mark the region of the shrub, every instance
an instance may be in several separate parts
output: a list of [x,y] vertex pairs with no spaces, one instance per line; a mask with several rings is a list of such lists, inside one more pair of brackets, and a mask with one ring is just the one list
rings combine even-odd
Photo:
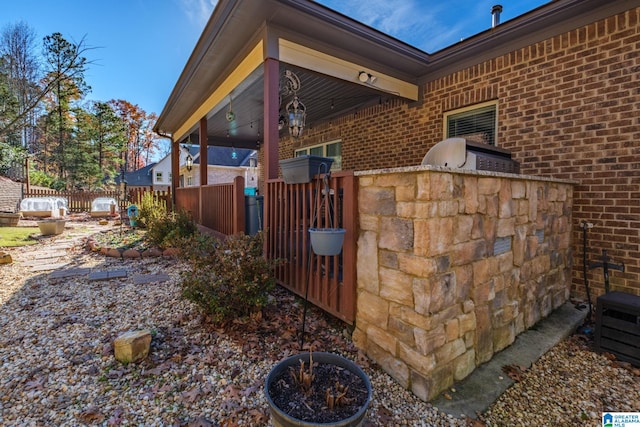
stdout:
[[137,202],[139,210],[139,214],[137,220],[142,227],[148,227],[150,223],[167,215],[167,210],[166,201],[161,199],[153,192],[145,191]]
[[158,246],[162,248],[171,247],[184,247],[182,241],[196,234],[197,227],[192,217],[185,211],[182,210],[176,213],[164,213],[156,215],[148,220],[146,238],[151,245]]
[[181,283],[183,296],[198,305],[217,323],[222,323],[237,317],[244,317],[260,309],[265,305],[269,292],[275,284],[273,270],[278,262],[268,260],[262,255],[263,247],[263,237],[261,232],[255,236],[239,235],[231,236],[222,242],[215,242],[211,239],[204,245],[192,244],[186,252],[189,268],[183,273]]

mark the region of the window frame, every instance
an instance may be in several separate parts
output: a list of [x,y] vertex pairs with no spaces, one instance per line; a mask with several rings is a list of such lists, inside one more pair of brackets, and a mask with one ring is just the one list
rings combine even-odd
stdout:
[[[312,149],[322,148],[322,152],[321,157],[327,157],[335,159],[331,167],[331,171],[338,171],[342,170],[342,139],[337,139],[330,141],[324,143],[312,145],[304,147],[294,150],[294,157],[310,154]],[[340,156],[338,161],[335,160],[338,158],[331,156],[327,155],[327,147],[334,144],[339,144],[340,150]]]
[[[474,114],[472,113],[488,107],[493,107],[495,116],[493,127],[493,141],[488,144],[498,147],[498,99],[475,104],[464,107],[448,111],[443,113],[443,139],[459,136],[457,135],[449,136],[449,124],[451,117],[468,113],[468,117]],[[458,135],[461,137],[464,135]]]

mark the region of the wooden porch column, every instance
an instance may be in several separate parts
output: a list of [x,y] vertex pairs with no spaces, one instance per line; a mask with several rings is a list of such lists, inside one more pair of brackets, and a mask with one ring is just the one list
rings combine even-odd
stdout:
[[278,127],[279,109],[279,61],[271,58],[267,58],[264,63],[264,162],[264,176],[265,180],[278,178],[278,157],[279,135]]
[[200,185],[203,186],[208,185],[208,147],[207,124],[207,120],[206,116],[200,119],[199,126],[199,132],[200,154]]
[[178,141],[172,139],[171,144],[171,185],[172,189],[171,193],[172,203],[172,207],[175,208],[176,204],[176,197],[177,189],[179,184],[180,172],[179,166],[180,150]]

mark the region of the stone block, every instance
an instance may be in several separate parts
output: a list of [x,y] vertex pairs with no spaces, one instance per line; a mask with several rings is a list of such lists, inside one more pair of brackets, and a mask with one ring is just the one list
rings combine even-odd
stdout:
[[367,214],[387,216],[394,216],[396,212],[395,190],[392,188],[366,187],[360,189],[358,196],[358,206],[360,214]]
[[114,355],[117,360],[123,363],[127,363],[139,361],[147,357],[149,351],[151,340],[151,332],[148,330],[140,330],[125,333],[118,336],[114,342]]
[[476,364],[480,364],[489,361],[493,354],[493,344],[491,320],[490,312],[488,306],[485,305],[481,306],[477,306],[475,311],[476,317],[475,345],[476,353]]
[[515,217],[508,217],[506,218],[500,218],[497,222],[496,237],[504,237],[511,236],[515,234]]
[[487,253],[487,242],[483,239],[477,239],[479,240],[470,241],[458,244],[453,246],[452,263],[456,266],[468,264],[486,257]]
[[382,218],[380,223],[379,244],[380,248],[392,250],[400,252],[409,250],[413,247],[414,239],[414,232],[413,221],[406,219],[392,217],[394,218]]
[[360,291],[358,294],[358,318],[366,321],[378,327],[387,329],[388,319],[389,304],[386,300],[366,291]]
[[414,306],[413,295],[413,282],[412,277],[405,273],[400,271],[381,267],[379,272],[380,282],[380,296],[388,300],[412,307]]
[[409,388],[410,381],[409,378],[409,368],[405,363],[387,352],[370,339],[368,339],[366,354],[378,364],[386,372],[399,383],[400,386],[406,389]]
[[418,329],[414,329],[414,333],[417,350],[423,355],[428,355],[432,353],[437,349],[444,345],[446,341],[446,335],[443,324],[436,326],[434,330],[428,331]]
[[515,329],[513,323],[499,327],[493,329],[493,351],[497,352],[505,348],[514,342],[515,338]]
[[438,216],[442,217],[457,216],[459,209],[459,204],[458,200],[446,200],[438,202]]
[[483,195],[491,195],[498,194],[501,188],[501,179],[493,177],[478,177],[478,194]]
[[516,180],[512,180],[510,181],[511,185],[511,194],[513,199],[523,199],[526,195],[526,186],[524,181]]
[[479,203],[478,199],[478,195],[477,178],[473,177],[467,177],[465,180],[465,185],[463,186],[464,212],[467,214],[475,214],[478,210]]
[[430,282],[431,295],[430,296],[430,307],[429,311],[432,313],[436,313],[454,304],[457,298],[456,278],[454,274],[451,272],[440,275],[431,277]]
[[448,364],[461,355],[466,351],[466,346],[463,338],[460,338],[453,341],[445,343],[444,345],[439,348],[435,350],[436,363],[440,366],[444,364]]
[[432,200],[431,193],[431,186],[430,182],[432,175],[431,173],[419,173],[416,178],[416,200],[422,200],[420,201],[428,200]]
[[474,217],[470,215],[460,215],[455,218],[455,234],[453,239],[453,243],[460,243],[472,240],[472,233],[474,222]]
[[447,342],[453,341],[457,339],[460,335],[460,333],[459,322],[457,318],[456,319],[452,319],[446,322],[445,324],[445,328],[446,338]]
[[454,189],[453,180],[453,174],[447,173],[439,173],[435,172],[430,174],[430,186],[431,198],[437,200],[449,200],[453,198]]
[[459,334],[461,335],[465,334],[470,331],[476,330],[476,317],[474,311],[469,311],[471,312],[466,312],[458,317],[459,327]]
[[459,381],[465,378],[474,371],[475,367],[475,352],[473,349],[469,349],[453,361],[453,373],[454,381]]
[[158,257],[162,256],[162,252],[160,249],[156,248],[150,248],[141,253],[142,257]]
[[414,223],[415,232],[414,237],[415,240],[414,245],[416,255],[433,256],[441,255],[448,252],[453,241],[454,218],[448,217],[446,218],[431,218],[424,220],[416,220]]
[[179,248],[168,248],[163,251],[163,256],[166,257],[175,257],[179,255],[181,251]]
[[414,279],[412,283],[413,294],[414,300],[414,307],[416,312],[423,316],[430,317],[431,315],[430,304],[431,306],[431,298],[430,279]]
[[386,250],[379,250],[379,261],[380,265],[387,268],[404,270],[398,266],[400,266],[398,259],[399,255],[402,255],[392,251]]
[[390,316],[388,323],[388,332],[398,339],[399,342],[402,342],[412,347],[415,345],[414,340],[414,334],[413,332],[414,328],[400,319]]
[[398,339],[393,335],[386,330],[373,325],[369,324],[366,329],[367,337],[367,342],[373,342],[389,354],[393,356],[397,356],[397,347]]
[[363,289],[369,292],[377,295],[379,292],[378,259],[377,236],[375,232],[369,231],[361,232],[358,242],[357,257],[357,265],[358,273],[357,277],[358,289]]
[[433,258],[429,258],[417,256],[411,253],[399,253],[397,256],[397,264],[395,268],[414,276],[421,278],[428,277],[437,271],[437,262]]
[[436,366],[435,357],[433,354],[423,355],[416,351],[413,347],[400,343],[399,346],[399,358],[405,362],[406,362],[409,367],[417,371],[423,375],[427,375],[434,370]]
[[409,201],[411,202],[415,201],[416,197],[416,187],[413,182],[409,185],[400,185],[395,188],[395,199],[399,202],[405,202]]
[[412,201],[410,202],[398,202],[396,205],[396,216],[400,218],[416,218],[416,203]]
[[361,231],[372,231],[377,232],[379,228],[379,221],[380,217],[376,215],[372,215],[364,214],[360,211],[359,220],[359,226]]
[[415,311],[411,308],[398,304],[394,303],[390,303],[389,308],[389,315],[397,318],[410,325],[421,329],[428,330],[432,329],[432,317],[426,316],[421,315]]

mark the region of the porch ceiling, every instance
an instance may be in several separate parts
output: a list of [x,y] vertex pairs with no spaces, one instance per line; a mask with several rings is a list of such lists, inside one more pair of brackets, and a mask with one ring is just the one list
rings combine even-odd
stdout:
[[[263,76],[263,67],[258,67],[250,77],[233,91],[232,95],[214,107],[207,116],[208,145],[256,149],[259,140],[262,144],[264,87]],[[317,123],[329,121],[334,117],[357,112],[358,108],[368,105],[384,102],[394,96],[371,87],[350,83],[285,63],[280,63],[280,75],[283,76],[286,69],[292,71],[300,78],[301,88],[297,95],[307,108],[306,129],[311,128]],[[198,128],[194,127],[181,142],[189,141],[196,145],[200,145]],[[282,96],[280,115],[286,115],[285,107],[293,96]],[[288,128],[286,125],[280,132],[280,138],[288,137]],[[233,121],[226,120],[230,109],[236,117]]]
[[[418,76],[424,72],[428,57],[426,53],[314,2],[294,0],[220,0],[158,119],[155,131],[171,134],[184,142],[188,136],[184,134],[185,124],[192,143],[198,143],[196,109],[206,101],[213,88],[219,87],[261,39],[265,42],[264,57],[278,58],[277,39],[286,39],[327,55],[361,65],[363,70],[373,70],[390,78],[416,84]],[[231,93],[232,107],[237,119],[230,123],[225,117],[229,107],[229,99],[220,102],[207,113],[209,144],[254,148],[263,128],[263,70],[261,65]],[[383,90],[348,82],[312,71],[281,62],[281,75],[285,69],[292,69],[301,80],[301,90],[297,93],[308,110],[307,127],[342,112],[354,111],[363,104],[383,101],[393,96]]]

